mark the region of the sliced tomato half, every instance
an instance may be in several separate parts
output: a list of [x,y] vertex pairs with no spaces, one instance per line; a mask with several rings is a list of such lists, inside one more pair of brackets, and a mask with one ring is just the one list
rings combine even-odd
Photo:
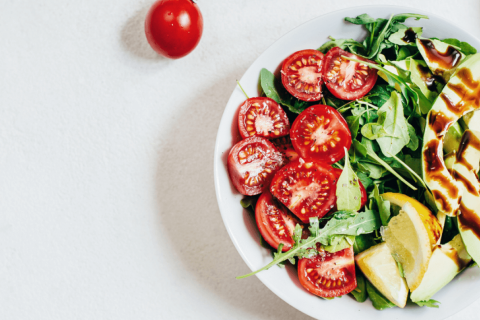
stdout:
[[326,251],[322,251],[316,256],[310,259],[306,258],[299,260],[298,267],[298,274],[300,282],[306,290],[315,295],[326,298],[342,296],[354,290],[357,285],[355,269],[353,246],[335,253],[330,253]]
[[260,136],[266,138],[278,138],[289,134],[290,124],[286,113],[278,103],[272,99],[264,97],[249,98],[241,105],[238,118],[238,123],[239,131],[243,139],[244,138],[255,136]]
[[316,50],[303,50],[294,53],[285,59],[282,65],[281,76],[283,85],[290,94],[303,101],[318,101],[323,97],[322,92],[323,62],[324,54]]
[[336,177],[332,170],[331,166],[313,162],[304,162],[302,159],[289,163],[278,172],[273,179],[271,185],[270,190],[274,196],[288,208],[304,223],[309,223],[310,217],[322,217],[334,207],[336,199],[335,190]]
[[231,181],[239,192],[244,195],[254,195],[259,194],[264,190],[268,188],[273,177],[278,170],[282,167],[285,162],[283,155],[279,152],[271,142],[263,138],[254,136],[243,140],[236,144],[231,150],[228,157],[227,165]]
[[293,161],[298,160],[299,156],[298,152],[294,149],[291,140],[289,136],[284,136],[284,137],[272,140],[271,141],[277,148],[285,157],[289,162]]
[[[368,199],[367,197],[367,193],[365,188],[361,182],[360,180],[359,183],[361,194],[361,207],[363,208],[366,204]],[[337,182],[343,170],[337,168],[333,168],[333,170],[337,178]],[[336,189],[336,186],[335,187]]]
[[324,78],[323,78],[328,89],[333,95],[340,99],[347,100],[355,100],[364,96],[372,89],[376,82],[377,78],[377,70],[371,68],[364,64],[345,59],[344,57],[349,57],[364,61],[371,63],[376,63],[374,62],[345,51],[338,47],[335,47],[328,51],[324,60]]
[[258,228],[262,236],[273,248],[278,249],[279,244],[283,243],[282,251],[286,252],[292,248],[294,242],[292,237],[296,226],[299,222],[293,215],[289,213],[287,209],[273,197],[269,190],[265,190],[259,198],[256,205],[255,211],[255,215]]
[[303,111],[295,120],[291,129],[291,138],[293,146],[302,158],[332,164],[343,158],[345,154],[344,148],[349,149],[352,143],[352,137],[348,126],[345,120],[339,112],[330,106],[322,105],[314,105]]

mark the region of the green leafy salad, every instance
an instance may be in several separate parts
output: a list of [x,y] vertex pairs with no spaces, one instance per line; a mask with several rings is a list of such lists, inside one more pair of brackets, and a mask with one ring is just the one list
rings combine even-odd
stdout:
[[362,303],[369,299],[375,309],[402,308],[409,304],[437,308],[439,303],[431,297],[460,273],[480,260],[480,183],[478,178],[480,158],[480,109],[480,57],[475,48],[460,39],[424,38],[423,28],[404,25],[407,19],[429,19],[420,14],[398,14],[386,19],[362,15],[344,20],[367,30],[365,40],[331,38],[316,50],[308,49],[296,52],[285,59],[277,76],[265,68],[260,72],[261,97],[248,98],[240,107],[238,115],[239,132],[242,138],[230,151],[227,166],[232,183],[240,193],[246,196],[240,203],[253,215],[259,230],[261,244],[272,251],[273,260],[261,269],[237,278],[245,278],[275,266],[283,267],[288,262],[297,268],[300,282],[307,291],[324,299],[331,299],[348,295]]

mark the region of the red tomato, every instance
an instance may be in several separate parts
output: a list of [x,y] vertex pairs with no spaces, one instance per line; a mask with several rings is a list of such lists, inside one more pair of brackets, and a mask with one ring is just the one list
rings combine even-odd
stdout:
[[329,91],[338,98],[345,100],[355,100],[364,96],[372,89],[376,82],[377,78],[377,70],[371,68],[364,64],[361,64],[341,57],[345,56],[372,63],[374,62],[351,53],[349,53],[337,47],[330,49],[326,55],[324,61],[324,80]]
[[293,146],[302,158],[323,162],[328,164],[332,164],[343,158],[345,154],[344,148],[350,149],[352,141],[350,130],[345,120],[338,111],[331,107],[323,105],[316,105],[308,108],[299,115],[294,122],[291,129],[291,138]]
[[203,18],[199,8],[192,0],[159,0],[153,4],[148,13],[145,22],[145,31],[147,39],[151,47],[158,53],[168,58],[177,59],[185,56],[195,49],[199,42],[203,32]]
[[272,143],[265,139],[260,137],[250,137],[239,142],[230,151],[227,163],[230,178],[235,187],[241,194],[248,195],[254,195],[259,194],[269,186],[271,180],[277,171],[283,166],[284,162],[283,156],[275,147]]
[[238,118],[238,128],[243,139],[252,136],[260,136],[266,138],[278,138],[289,134],[290,124],[287,115],[277,102],[269,98],[263,97],[249,98],[241,105]]
[[354,290],[357,285],[355,269],[353,246],[346,249],[333,253],[322,251],[316,256],[310,259],[306,258],[299,260],[298,265],[298,274],[300,282],[306,290],[315,295],[326,298],[331,297],[336,297],[344,295]]
[[284,137],[272,140],[271,141],[277,148],[285,157],[289,162],[293,161],[298,160],[299,156],[298,154],[293,147],[289,136],[284,136]]
[[[359,183],[361,194],[361,207],[363,208],[366,204],[368,199],[367,197],[367,193],[365,188],[361,182],[360,180]],[[337,168],[333,168],[333,171],[337,178],[337,182],[342,172],[342,170]]]
[[303,50],[294,53],[285,59],[282,66],[281,75],[283,85],[290,94],[303,101],[318,101],[323,97],[321,88],[323,71],[322,73],[324,54],[315,50]]
[[265,190],[260,197],[257,202],[255,210],[255,215],[258,228],[262,236],[273,248],[277,249],[280,243],[284,244],[282,251],[286,252],[291,249],[294,243],[292,236],[294,232],[295,226],[299,223],[295,217],[289,213],[287,209],[273,197],[269,191]]
[[313,162],[305,162],[301,159],[290,163],[281,169],[275,176],[272,181],[270,189],[272,194],[281,202],[285,205],[304,223],[309,223],[309,217],[322,217],[330,210],[334,207],[336,199],[335,190],[336,177],[332,169],[329,165],[325,165]]

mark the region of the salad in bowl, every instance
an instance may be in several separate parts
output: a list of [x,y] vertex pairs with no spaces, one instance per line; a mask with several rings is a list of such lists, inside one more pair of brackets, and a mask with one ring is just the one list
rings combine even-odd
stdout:
[[404,308],[408,302],[421,306],[438,307],[438,302],[430,298],[459,274],[480,261],[480,184],[478,176],[480,159],[480,96],[480,55],[473,46],[457,39],[425,38],[421,27],[406,27],[406,19],[428,19],[421,14],[396,14],[385,20],[364,14],[344,20],[366,28],[367,34],[364,41],[332,38],[317,49],[310,48],[290,53],[280,66],[280,71],[262,69],[259,75],[262,94],[257,97],[246,96],[234,120],[242,140],[232,146],[228,154],[227,168],[232,186],[244,197],[240,204],[252,213],[261,237],[260,244],[272,250],[273,261],[240,279],[288,263],[296,266],[300,284],[312,294],[328,300],[350,294],[358,303],[370,299],[377,310],[395,307]]

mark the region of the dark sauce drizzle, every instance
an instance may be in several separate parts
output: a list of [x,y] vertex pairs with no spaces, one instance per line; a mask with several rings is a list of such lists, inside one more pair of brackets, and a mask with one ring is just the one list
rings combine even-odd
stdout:
[[437,50],[434,45],[432,41],[427,39],[421,39],[420,42],[424,48],[429,61],[435,62],[441,67],[448,70],[453,68],[457,66],[460,61],[462,56],[460,52],[452,46],[448,46],[446,52],[442,53]]
[[405,35],[402,39],[402,41],[407,42],[405,43],[410,43],[415,42],[418,37],[416,32],[411,28],[409,28],[405,31]]
[[429,90],[432,91],[437,92],[437,84],[440,84],[445,85],[445,81],[444,80],[441,76],[437,75],[433,75],[428,67],[419,64],[417,67],[422,79]]

